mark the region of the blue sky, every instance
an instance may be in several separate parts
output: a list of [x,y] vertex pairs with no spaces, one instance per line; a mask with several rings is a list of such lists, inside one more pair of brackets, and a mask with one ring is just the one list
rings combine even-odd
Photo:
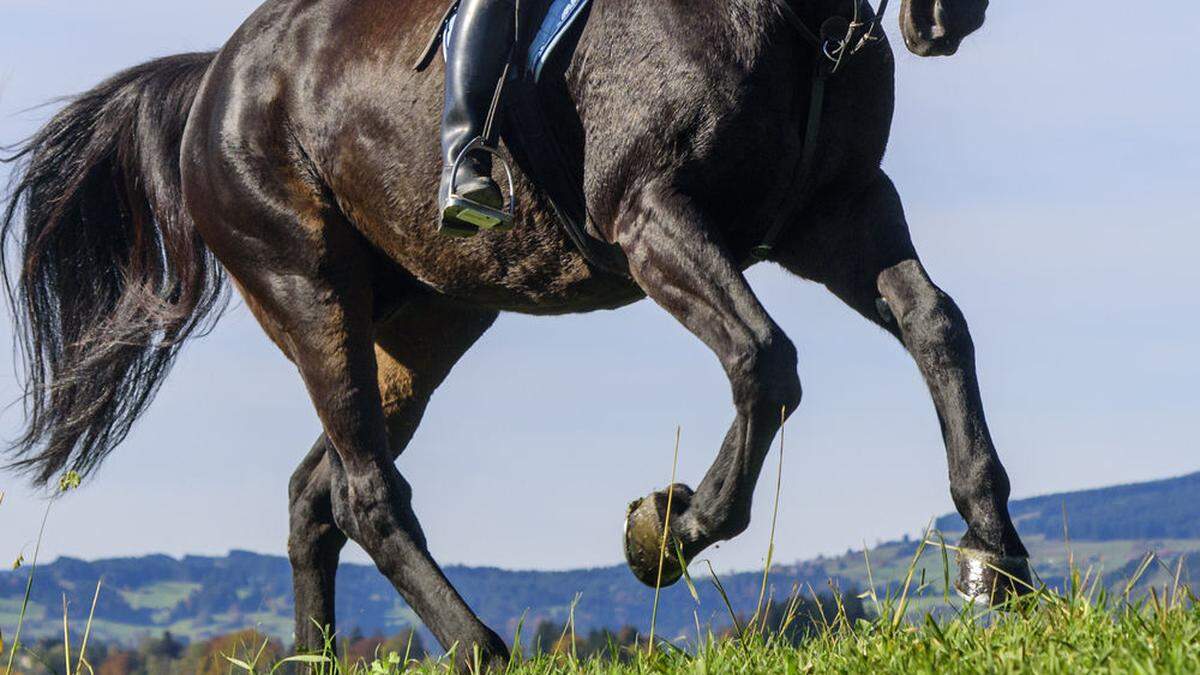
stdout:
[[[1200,265],[1196,188],[1200,172],[1200,97],[1194,85],[1200,47],[1181,27],[1200,23],[1200,6],[1181,0],[1163,0],[1155,9],[1171,26],[1151,32],[1119,21],[1128,3],[1098,0],[1082,11],[1077,3],[995,3],[987,26],[953,59],[924,60],[898,52],[898,111],[886,166],[903,193],[917,246],[936,281],[954,295],[971,321],[992,428],[1018,496],[1180,474],[1200,469],[1196,424],[1200,410]],[[710,461],[732,415],[727,384],[712,354],[656,307],[642,302],[625,310],[562,318],[504,317],[451,375],[402,461],[433,551],[444,562],[523,568],[562,568],[616,563],[624,505],[669,479],[674,427],[683,426],[680,477],[695,485]],[[286,479],[320,430],[296,374],[238,303],[212,335],[188,347],[152,410],[91,483],[55,505],[43,554],[91,558],[152,552],[220,554],[235,548],[282,554],[286,543]],[[749,274],[764,303],[799,346],[806,401],[789,425],[776,560],[806,558],[918,530],[933,516],[950,510],[945,461],[934,413],[916,369],[901,348],[817,287],[765,266]],[[85,90],[112,72],[155,56],[219,46],[253,8],[254,1],[112,0],[102,3],[5,0],[0,21],[0,144],[28,135],[54,108],[26,109],[61,95]],[[31,552],[44,503],[10,475],[0,475],[0,561]],[[710,554],[721,570],[754,567],[766,552],[772,479],[759,489],[752,529]],[[12,367],[0,367],[0,401],[19,395]],[[0,436],[15,436],[20,408],[0,414]],[[0,320],[0,340],[10,341],[8,316]]]

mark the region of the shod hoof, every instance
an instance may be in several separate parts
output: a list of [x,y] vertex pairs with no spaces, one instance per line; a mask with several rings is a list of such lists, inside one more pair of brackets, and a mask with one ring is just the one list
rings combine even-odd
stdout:
[[[678,552],[681,548],[682,542],[673,534],[667,538],[665,555],[662,554],[663,536],[663,525],[666,521],[668,493],[665,489],[633,502],[628,507],[624,530],[624,551],[629,568],[637,579],[651,587],[666,587],[674,584],[682,577],[683,569],[680,564]],[[685,511],[694,492],[685,485],[677,484],[670,488],[673,492],[670,501],[672,523]],[[659,575],[661,558],[661,584]]]
[[996,607],[1018,596],[1028,593],[1033,590],[1032,574],[1027,558],[1001,556],[972,549],[960,549],[958,556],[959,573],[955,585],[956,592],[968,602]]

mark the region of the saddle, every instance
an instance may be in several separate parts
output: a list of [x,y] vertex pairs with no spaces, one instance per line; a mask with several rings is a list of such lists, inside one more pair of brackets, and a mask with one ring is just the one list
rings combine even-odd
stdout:
[[[510,55],[500,108],[494,110],[501,138],[518,167],[541,189],[536,198],[546,198],[579,253],[594,267],[629,279],[627,260],[618,246],[606,241],[589,218],[583,186],[584,131],[565,81],[565,74],[590,14],[591,0],[517,0],[517,41]],[[798,35],[813,48],[816,55],[811,81],[810,101],[801,156],[794,172],[798,184],[791,206],[799,208],[812,196],[814,166],[823,112],[826,80],[838,72],[845,61],[881,37],[880,24],[890,0],[879,0],[878,8],[873,10],[868,0],[851,0],[852,18],[830,17],[812,31],[787,0],[772,0],[773,4]],[[452,1],[414,68],[419,72],[428,67],[453,27],[459,0]],[[752,254],[758,260],[768,259],[787,222],[779,218],[770,227]]]
[[[583,127],[565,82],[565,74],[590,12],[591,0],[522,0],[518,4],[516,44],[510,55],[503,95],[495,115],[498,131],[513,161],[541,192],[534,199],[546,199],[575,247],[593,267],[628,278],[626,259],[620,249],[603,238],[589,220],[583,186]],[[459,0],[453,0],[413,69],[421,71],[429,66],[454,29]]]

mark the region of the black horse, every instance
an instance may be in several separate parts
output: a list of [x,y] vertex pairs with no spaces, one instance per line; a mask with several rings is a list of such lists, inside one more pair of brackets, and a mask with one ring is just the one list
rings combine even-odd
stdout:
[[[498,661],[508,654],[504,642],[469,609],[432,559],[411,504],[411,488],[393,464],[411,438],[433,391],[501,311],[552,314],[615,308],[649,296],[710,347],[729,375],[737,416],[697,491],[675,485],[670,534],[688,557],[747,528],[753,490],[771,440],[802,398],[795,347],[760,304],[742,274],[769,230],[784,225],[769,258],[798,276],[822,283],[862,315],[896,336],[913,355],[932,392],[946,443],[953,500],[966,522],[959,590],[970,597],[995,600],[1006,573],[1027,580],[1026,552],[1006,511],[1010,487],[986,425],[966,321],[951,299],[930,280],[913,247],[898,195],[880,167],[893,113],[893,54],[884,39],[868,42],[830,78],[810,178],[799,175],[816,52],[793,21],[809,26],[871,10],[841,0],[596,0],[565,79],[583,144],[583,186],[593,235],[620,248],[628,267],[619,274],[592,266],[568,240],[538,186],[518,179],[518,229],[457,241],[435,235],[441,72],[409,69],[443,14],[442,0],[267,0],[219,52],[165,58],[125,71],[71,102],[16,154],[22,164],[2,227],[7,253],[18,247],[19,268],[6,270],[26,348],[29,415],[13,460],[43,482],[67,468],[87,473],[118,443],[150,401],[185,339],[206,330],[225,300],[225,271],[268,333],[299,369],[325,430],[292,478],[289,553],[294,571],[298,646],[320,647],[320,627],[334,626],[334,572],[347,537],[359,542],[442,644]],[[986,0],[905,0],[900,11],[908,49],[923,55],[949,54],[983,22]],[[655,580],[665,492],[632,508],[625,547],[638,578]],[[679,576],[669,561],[665,580]]]

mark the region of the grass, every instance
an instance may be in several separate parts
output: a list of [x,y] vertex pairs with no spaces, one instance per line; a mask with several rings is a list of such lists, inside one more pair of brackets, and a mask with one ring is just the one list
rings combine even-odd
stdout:
[[[902,571],[903,585],[878,591],[873,582],[861,597],[870,605],[873,618],[851,621],[838,598],[823,605],[811,587],[802,592],[817,601],[820,620],[809,624],[799,639],[789,628],[801,625],[796,610],[800,589],[794,589],[787,611],[770,626],[764,604],[774,543],[773,526],[757,611],[747,619],[728,611],[733,633],[718,635],[698,624],[691,640],[669,641],[651,636],[629,647],[612,646],[599,656],[577,657],[573,613],[552,653],[524,654],[519,628],[511,661],[496,671],[511,675],[604,674],[810,673],[1200,673],[1200,603],[1187,583],[1182,556],[1173,566],[1148,553],[1131,577],[1113,586],[1104,581],[1100,566],[1081,567],[1068,539],[1063,588],[1051,588],[1042,582],[1028,594],[997,610],[962,603],[948,594],[952,550],[937,532],[927,532],[908,561],[890,560],[888,566]],[[272,658],[268,643],[240,645],[224,656],[228,673],[286,673],[294,665],[307,665],[318,675],[388,675],[454,672],[454,650],[446,657],[416,661],[401,653],[378,654],[373,662],[350,663],[337,659],[331,636],[324,654]],[[77,651],[72,655],[72,629],[64,617],[62,627],[66,651],[61,673],[93,673],[86,653],[100,589],[98,585]],[[28,586],[11,644],[0,646],[10,672],[28,607]],[[927,579],[923,556],[936,556],[942,573],[935,579]],[[867,579],[875,579],[871,557],[863,556]],[[30,586],[36,566],[40,535],[31,564]],[[691,575],[683,577],[698,602]],[[720,590],[721,580],[713,573],[710,581]],[[63,492],[78,485],[64,480]],[[668,554],[665,536],[660,561]],[[777,479],[776,500],[782,487]]]
[[[921,614],[919,619],[895,620],[905,599],[927,598],[931,591],[942,594],[933,584],[914,581],[911,588],[894,597],[876,598],[867,593],[875,618],[851,623],[839,607],[831,604],[809,636],[796,644],[781,636],[778,626],[764,626],[762,621],[747,620],[739,638],[704,633],[687,645],[661,641],[652,653],[640,645],[585,659],[576,658],[572,649],[525,657],[518,648],[511,662],[501,671],[509,675],[608,674],[807,673],[1200,673],[1200,603],[1186,586],[1164,586],[1139,599],[1108,592],[1099,575],[1076,570],[1067,589],[1058,592],[1044,587],[997,612],[954,602],[957,611]],[[452,672],[450,657],[411,662],[404,654],[383,654],[371,664],[338,662],[330,653],[303,658],[319,675],[398,675],[403,672],[434,675]],[[264,663],[262,646],[248,645],[228,656],[230,673],[281,673],[296,659]],[[86,672],[83,648],[70,672]],[[1160,564],[1150,555],[1145,570]],[[928,554],[941,555],[933,543]]]
[[[1043,587],[997,611],[962,604],[956,612],[938,619],[928,612],[918,621],[899,620],[902,597],[879,599],[874,619],[850,623],[838,607],[830,606],[823,622],[805,639],[795,645],[771,627],[744,630],[740,638],[720,638],[709,632],[688,646],[663,642],[653,652],[637,646],[587,659],[577,659],[571,650],[525,658],[518,653],[502,672],[511,675],[552,675],[571,673],[620,674],[797,673],[1200,673],[1200,603],[1185,586],[1157,589],[1140,601],[1110,594],[1095,575],[1075,573],[1070,588],[1059,593]],[[397,675],[402,672],[440,674],[452,671],[449,658],[414,662],[399,654],[388,654],[371,663],[347,664],[326,656],[309,660],[316,672],[325,675]],[[274,666],[264,669],[242,658],[242,672],[268,673]]]
[[[796,617],[787,614],[778,626],[764,626],[762,621],[748,620],[739,637],[719,637],[708,631],[688,645],[659,641],[659,648],[651,651],[639,646],[615,649],[602,656],[579,660],[572,649],[525,658],[519,648],[503,672],[509,675],[552,675],[571,673],[619,674],[790,673],[1200,673],[1200,602],[1186,585],[1157,587],[1141,598],[1108,592],[1099,574],[1075,569],[1066,589],[1055,591],[1044,586],[996,611],[943,598],[944,603],[956,605],[956,611],[914,615],[903,610],[906,602],[926,595],[935,585],[912,581],[896,597],[875,598],[870,590],[865,595],[874,606],[874,619],[851,623],[838,605],[827,606],[818,625],[798,645],[783,636],[782,628]],[[399,654],[381,655],[374,663],[341,663],[328,654],[310,661],[320,675],[398,675],[403,672],[437,674],[452,672],[450,657],[418,662]],[[1162,563],[1148,555],[1141,574]],[[272,672],[244,661],[244,672]],[[929,541],[931,553],[941,555],[937,542]],[[1181,566],[1172,571],[1178,580]]]
[[[519,629],[512,658],[502,672],[512,675],[603,674],[812,673],[1200,673],[1200,602],[1185,581],[1183,557],[1172,567],[1149,553],[1118,594],[1108,590],[1100,567],[1079,568],[1065,528],[1067,566],[1063,588],[1055,590],[1040,582],[1029,593],[996,609],[960,602],[950,596],[951,550],[939,532],[927,531],[906,566],[903,586],[880,597],[873,582],[861,597],[871,603],[874,619],[850,621],[835,589],[833,606],[823,607],[815,591],[807,589],[820,608],[820,622],[811,625],[798,641],[787,629],[796,620],[798,588],[778,625],[768,625],[764,604],[774,546],[773,522],[758,606],[750,619],[739,621],[713,572],[710,579],[725,600],[734,634],[719,637],[697,625],[695,639],[689,645],[654,639],[654,620],[646,646],[612,647],[603,655],[579,660],[573,640],[555,653],[523,656]],[[407,655],[386,654],[369,664],[339,662],[327,643],[326,653],[309,662],[320,675],[379,675],[452,672],[453,656],[412,662]],[[926,553],[939,557],[942,579],[928,580],[921,562]],[[1144,581],[1165,578],[1167,582],[1138,597],[1133,592]],[[659,567],[667,554],[667,521],[665,527]],[[867,579],[874,579],[869,558],[863,553]],[[246,673],[262,672],[255,664],[241,663]],[[698,601],[691,576],[685,571],[684,580]],[[784,446],[781,427],[779,464],[781,478]],[[776,510],[783,483],[776,481]],[[674,463],[678,462],[678,431]],[[658,593],[651,612],[657,612]]]

